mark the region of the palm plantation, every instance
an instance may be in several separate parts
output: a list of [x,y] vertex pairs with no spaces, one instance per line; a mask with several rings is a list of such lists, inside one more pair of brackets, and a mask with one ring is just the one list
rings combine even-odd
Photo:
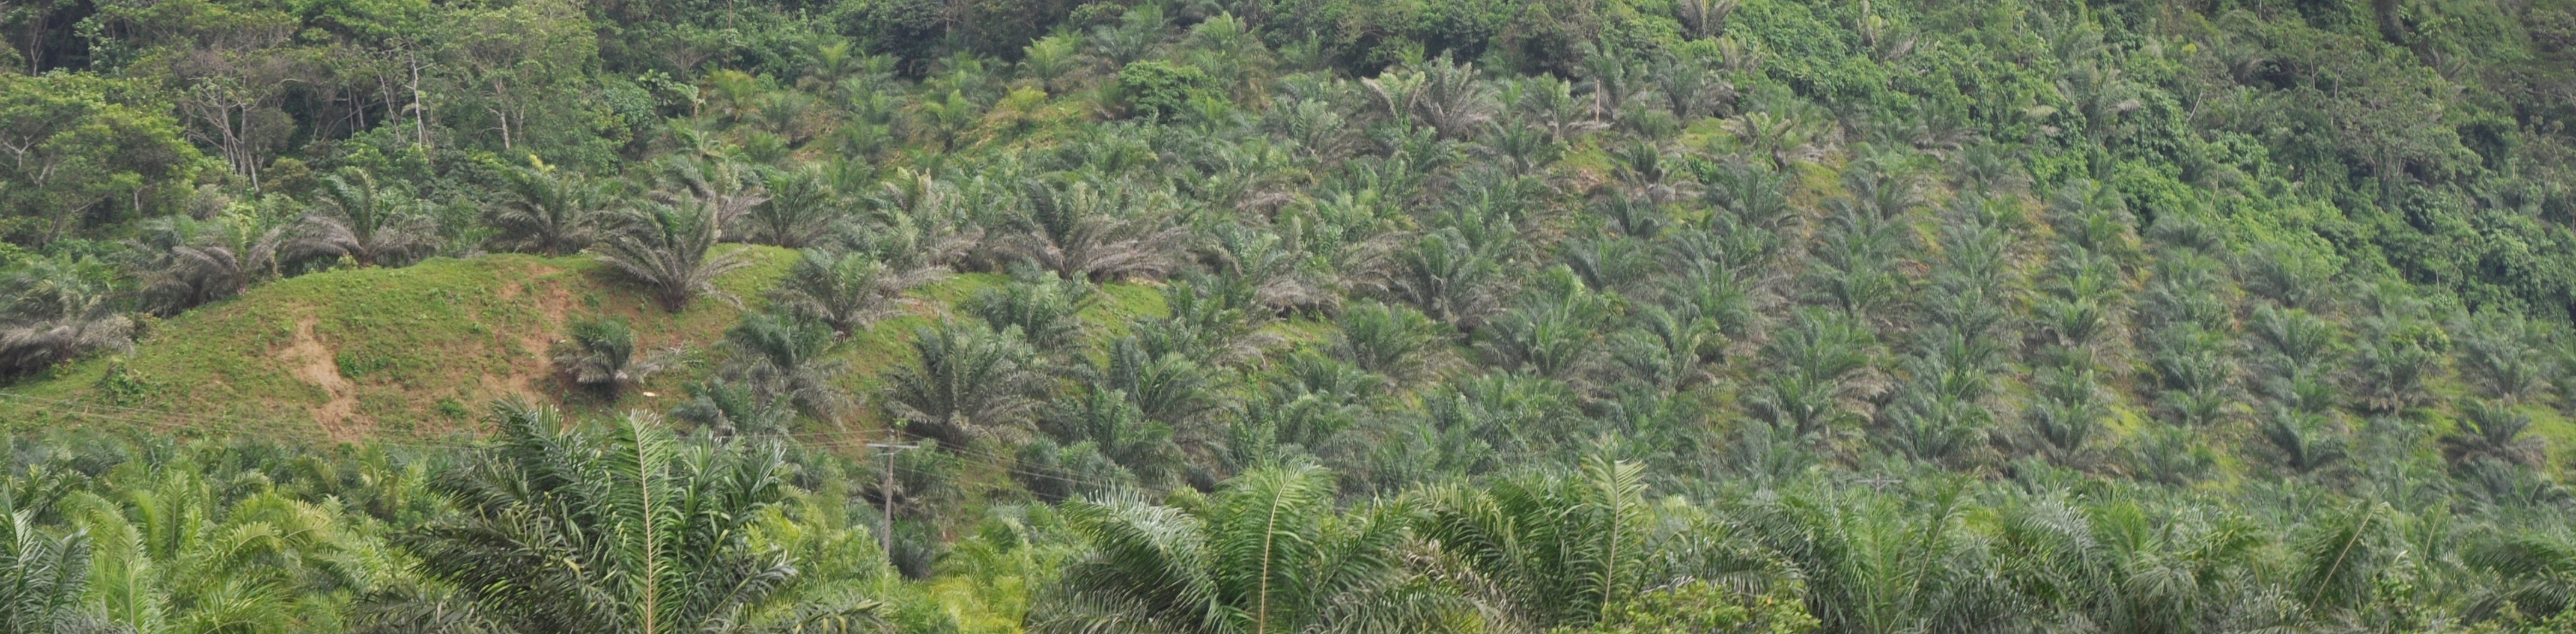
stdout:
[[2566,0],[2119,3],[1770,0],[777,2],[144,3],[68,1],[0,8],[0,459],[0,633],[1097,633],[1888,634],[1947,632],[2565,632],[2576,626],[2576,319],[2576,4]]

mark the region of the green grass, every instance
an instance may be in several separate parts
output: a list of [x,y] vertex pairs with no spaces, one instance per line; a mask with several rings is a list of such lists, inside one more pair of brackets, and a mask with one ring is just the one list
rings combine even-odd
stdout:
[[[284,438],[391,441],[434,439],[480,430],[478,418],[491,401],[515,395],[555,402],[578,415],[604,415],[616,410],[664,411],[686,398],[682,386],[709,373],[714,350],[743,312],[764,306],[763,293],[795,260],[793,251],[766,247],[751,248],[756,265],[725,275],[717,284],[733,299],[701,298],[677,314],[662,312],[639,287],[623,282],[589,257],[486,256],[467,260],[437,259],[406,268],[331,271],[282,280],[149,327],[132,353],[71,363],[43,378],[0,391],[0,419],[25,429],[71,424],[137,427],[181,434],[255,434]],[[662,374],[614,405],[564,383],[547,360],[547,350],[570,319],[602,315],[623,319],[634,327],[640,348],[679,346],[690,352],[691,366]],[[852,389],[871,390],[885,368],[910,359],[910,334],[978,291],[1003,284],[1004,276],[965,273],[916,289],[904,301],[906,313],[858,334],[838,352],[857,369],[844,380]],[[1120,332],[1132,318],[1164,311],[1158,287],[1112,283],[1081,317],[1095,333]]]
[[[341,440],[370,437],[385,429],[432,435],[470,426],[473,417],[456,415],[512,393],[554,398],[565,393],[544,357],[566,319],[591,315],[617,316],[635,325],[642,346],[701,345],[739,320],[739,309],[721,298],[702,298],[678,314],[663,313],[639,288],[616,280],[603,266],[587,257],[544,258],[521,255],[495,255],[467,260],[437,259],[406,268],[344,270],[305,275],[258,287],[240,297],[152,325],[130,356],[86,360],[58,370],[50,379],[8,390],[15,398],[0,404],[8,420],[41,424],[67,416],[184,430],[265,432],[297,437],[320,432]],[[793,252],[751,246],[756,265],[723,276],[718,285],[734,297],[753,298],[788,267]],[[114,367],[121,379],[102,382]]]

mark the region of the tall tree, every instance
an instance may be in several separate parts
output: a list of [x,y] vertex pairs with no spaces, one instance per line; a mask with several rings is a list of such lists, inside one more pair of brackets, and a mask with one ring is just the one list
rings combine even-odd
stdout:
[[165,114],[168,105],[137,99],[154,93],[139,84],[77,73],[62,73],[34,76],[0,73],[0,207],[8,211],[0,232],[13,240],[40,245],[75,235],[76,231],[105,222],[167,210],[188,192],[203,156],[182,138],[178,124]]

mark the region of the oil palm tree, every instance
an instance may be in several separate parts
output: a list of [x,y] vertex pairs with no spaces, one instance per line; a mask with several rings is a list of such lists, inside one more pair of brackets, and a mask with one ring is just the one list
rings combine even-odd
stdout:
[[156,315],[167,317],[196,306],[233,297],[253,283],[278,275],[277,254],[286,237],[287,227],[248,216],[228,215],[208,220],[196,220],[180,215],[145,221],[138,237],[127,244],[137,257],[137,276],[145,305]]
[[2151,340],[2150,367],[2154,370],[2162,391],[2156,395],[2156,408],[2172,421],[2187,426],[2201,426],[2216,421],[2229,411],[2226,406],[2234,392],[2232,380],[2238,370],[2229,355],[2227,335],[2203,327],[2197,323],[2178,323],[2166,327]]
[[1570,240],[1563,245],[1562,260],[1589,286],[1597,289],[1633,294],[1660,268],[1654,251],[1645,240],[1623,237],[1606,237],[1597,239]]
[[1811,300],[1837,308],[1853,318],[1872,319],[1884,316],[1888,308],[1903,300],[1910,289],[1910,280],[1897,273],[1896,254],[1903,248],[1901,226],[1882,217],[1873,202],[1857,199],[1835,199],[1836,206],[1840,208],[1827,227],[1819,232],[1819,243],[1811,248],[1809,266],[1799,279]]
[[703,204],[714,216],[714,222],[719,226],[732,225],[769,198],[759,171],[751,166],[719,153],[671,154],[653,164],[654,177],[660,188]]
[[1051,271],[1034,275],[1024,275],[998,288],[981,290],[962,305],[964,312],[979,318],[995,332],[1017,329],[1021,338],[1041,351],[1051,354],[1068,354],[1082,343],[1083,326],[1078,314],[1097,300],[1093,288],[1077,280],[1060,278]]
[[624,321],[611,318],[588,318],[574,321],[570,326],[566,338],[557,342],[551,354],[558,369],[572,376],[575,383],[593,388],[612,403],[629,387],[639,386],[653,374],[677,365],[680,361],[680,350],[675,347],[649,351],[638,359],[634,334]]
[[1614,172],[1628,191],[1641,198],[1643,203],[1654,205],[1668,204],[1684,196],[1691,186],[1681,172],[1680,160],[1659,144],[1649,141],[1642,141],[1612,148],[1609,152],[1616,168]]
[[719,438],[741,435],[769,435],[787,432],[797,410],[784,398],[768,394],[742,383],[718,376],[685,386],[690,400],[672,409],[671,418],[711,432]]
[[1906,457],[1936,464],[1955,465],[1966,459],[1979,445],[1994,423],[1994,415],[1988,408],[1971,400],[1920,388],[1908,388],[1889,409],[1881,411],[1882,428],[1872,435],[1872,440]]
[[1493,117],[1497,107],[1489,87],[1478,77],[1473,63],[1454,63],[1446,53],[1404,71],[1393,71],[1362,81],[1378,98],[1381,106],[1395,119],[1413,121],[1431,129],[1444,139],[1465,139],[1483,122]]
[[1856,415],[1844,409],[1845,400],[1854,396],[1853,380],[1871,365],[1869,349],[1875,346],[1874,337],[1864,328],[1837,313],[1813,309],[1798,310],[1794,321],[1774,334],[1763,346],[1763,356],[1776,366],[1768,382],[1758,388],[1752,400],[1753,409],[1782,431],[1802,435],[1820,433],[1833,423]]
[[1540,295],[1494,318],[1478,333],[1476,346],[1486,361],[1501,369],[1526,372],[1555,379],[1572,381],[1598,366],[1601,347],[1598,340],[1599,322],[1605,307],[1587,292],[1579,289],[1562,296]]
[[1428,317],[1455,325],[1468,326],[1478,324],[1482,318],[1499,308],[1500,266],[1493,254],[1472,246],[1456,229],[1443,229],[1417,237],[1407,248],[1399,250],[1374,283],[1391,295],[1413,305]]
[[1028,231],[1000,237],[994,249],[1004,257],[1028,261],[1068,279],[1099,281],[1128,276],[1159,277],[1176,271],[1188,232],[1170,223],[1160,206],[1171,204],[1162,194],[1144,192],[1145,185],[1116,181],[1077,180],[1060,188],[1032,181],[1024,186],[1026,209],[1018,220]]
[[1165,14],[1158,4],[1126,12],[1116,25],[1105,24],[1093,27],[1089,36],[1094,53],[1114,67],[1122,67],[1129,63],[1146,57],[1162,44],[1165,34]]
[[1713,39],[1726,33],[1726,15],[1734,15],[1739,5],[1744,5],[1744,0],[1683,0],[1672,5],[1672,15],[1680,21],[1689,39]]
[[751,207],[737,223],[743,239],[757,243],[800,249],[821,242],[844,217],[845,199],[819,165],[808,165],[802,168],[778,173],[767,178],[766,189],[769,194],[765,201]]
[[2522,316],[2492,309],[2465,316],[2450,329],[2459,345],[2461,365],[2491,397],[2510,402],[2522,402],[2540,391],[2546,382],[2544,378],[2557,371],[2544,351],[2544,340],[2538,328]]
[[[153,469],[134,462],[108,472],[95,490],[70,492],[53,509],[91,539],[90,593],[95,617],[116,632],[229,632],[280,634],[333,626],[331,614],[345,606],[350,595],[369,593],[398,572],[392,561],[368,555],[384,550],[384,544],[350,518],[356,513],[334,500],[306,502],[273,488],[226,494],[227,485],[257,472],[230,469],[209,452],[179,451]],[[346,594],[317,590],[331,585],[347,590]]]
[[1063,513],[1086,549],[1032,610],[1029,628],[1042,634],[1119,631],[1209,634],[1286,634],[1292,632],[1439,631],[1470,614],[1460,601],[1447,600],[1401,571],[1401,552],[1408,508],[1397,504],[1372,505],[1346,512],[1335,510],[1331,473],[1313,465],[1256,469],[1237,476],[1212,496],[1186,506],[1150,506],[1127,502],[1068,501]]
[[2260,422],[2257,431],[2278,465],[2293,474],[2304,475],[2334,466],[2349,457],[2345,439],[2329,428],[2330,422],[2322,415],[2286,407],[2279,407]]
[[2033,611],[2031,622],[2044,631],[2072,628],[2127,634],[2238,629],[2261,618],[2263,588],[2244,582],[2260,544],[2258,536],[2190,514],[2168,515],[2126,499],[2079,505],[2055,495],[2008,502],[2000,511],[1994,536],[2001,580],[2011,585]]
[[2499,575],[2505,581],[2474,600],[2466,614],[2473,620],[2493,618],[2506,613],[2517,613],[2529,619],[2553,619],[2576,604],[2576,542],[2563,527],[2504,531],[2473,543],[2464,550],[2462,558],[2473,567]]
[[945,446],[963,447],[975,436],[1008,435],[1041,405],[1042,377],[1035,352],[1013,331],[996,332],[977,322],[949,321],[914,329],[912,347],[916,357],[911,364],[899,365],[887,374],[885,405],[908,433],[935,439]]
[[799,412],[816,419],[838,423],[857,406],[856,397],[834,382],[852,368],[846,360],[829,357],[843,341],[827,324],[767,313],[754,313],[724,335],[728,359],[722,373],[723,377],[746,386],[763,399],[789,404]]
[[1747,527],[1754,538],[1793,562],[1806,579],[1808,607],[1828,632],[1883,633],[1918,631],[1966,632],[2011,631],[2019,611],[2006,587],[2000,583],[1984,542],[1961,520],[1970,509],[1961,491],[1951,488],[1918,497],[1858,489],[1791,492],[1757,499],[1747,510]]
[[2098,404],[2087,401],[2041,400],[2023,409],[2021,426],[2009,440],[2017,451],[2037,456],[2060,466],[2078,469],[2087,469],[2099,465],[2104,458],[2098,441],[2109,433],[2103,422],[2107,417]]
[[2359,339],[2352,369],[2352,386],[2363,406],[2371,412],[2392,413],[2423,404],[2430,398],[2425,384],[2438,372],[2441,355],[2438,350],[2441,341],[2434,338],[2432,328],[2418,325],[2374,328],[2366,322],[2364,327],[2379,332],[2367,332]]
[[1654,507],[1646,501],[1643,467],[1595,455],[1586,459],[1578,472],[1507,479],[1490,487],[1436,487],[1420,493],[1422,512],[1416,516],[1415,533],[1436,543],[1443,554],[1463,569],[1458,576],[1480,580],[1515,624],[1536,631],[1591,624],[1609,616],[1610,609],[1646,590],[1672,582],[1683,573],[1656,563],[1656,550],[1678,544],[1660,543]]
[[904,291],[904,279],[874,257],[863,252],[834,253],[808,249],[769,293],[771,305],[791,315],[824,323],[843,337],[898,312],[892,300]]
[[2050,270],[2040,286],[2043,293],[2033,302],[2032,311],[2036,329],[2049,335],[2055,345],[2071,349],[2091,350],[2095,343],[2109,338],[2115,333],[2125,294],[2126,280],[2118,263],[2106,254],[2079,247],[2070,247],[2050,265]]
[[1741,160],[1729,160],[1703,164],[1697,179],[1705,185],[1700,191],[1701,199],[1733,220],[1746,226],[1773,228],[1792,217],[1794,210],[1786,194],[1786,177],[1767,165]]
[[1738,118],[1727,120],[1727,127],[1742,140],[1743,149],[1756,156],[1767,157],[1772,168],[1784,172],[1799,164],[1815,162],[1823,157],[1833,144],[1826,121],[1829,115],[1812,109],[1803,110],[1774,108],[1749,112]]
[[2306,308],[2315,306],[2323,300],[2331,287],[2331,280],[2338,272],[2330,261],[2301,249],[2281,243],[2265,243],[2251,248],[2239,259],[2238,266],[2244,287],[2250,292],[2287,308]]
[[351,166],[322,179],[322,206],[302,218],[279,254],[282,260],[292,262],[316,262],[346,258],[360,266],[403,266],[438,249],[437,221],[410,208],[413,203],[400,190],[379,184],[369,172]]
[[1613,335],[1614,357],[1634,375],[1660,390],[1675,391],[1713,376],[1710,368],[1720,361],[1726,340],[1716,320],[1703,316],[1696,305],[1681,304],[1677,310],[1651,304],[1633,306],[1630,316],[1632,326]]
[[2455,466],[2485,460],[2529,466],[2538,466],[2544,456],[2544,444],[2539,438],[2524,436],[2532,424],[2531,415],[2515,410],[2509,402],[2471,401],[2462,410],[2463,415],[2455,421],[2456,429],[2437,440],[2444,458]]
[[2138,220],[2115,189],[2090,180],[2077,179],[2056,190],[2050,197],[2049,221],[2076,247],[2091,252],[2117,256],[2127,256],[2136,254]]
[[1211,268],[1234,283],[1252,288],[1255,302],[1276,313],[1284,314],[1295,311],[1327,311],[1340,306],[1340,296],[1334,292],[1335,276],[1326,271],[1319,271],[1313,258],[1298,250],[1280,235],[1235,224],[1225,224],[1210,233],[1206,256]]
[[680,193],[667,201],[647,201],[628,211],[615,231],[597,246],[599,260],[631,280],[647,286],[660,306],[668,312],[681,312],[692,299],[705,295],[726,297],[714,282],[722,274],[753,264],[747,252],[739,250],[716,252],[722,233],[723,216],[718,204]]
[[2354,352],[2348,380],[2362,406],[2373,413],[2393,413],[2431,401],[2428,383],[2438,375],[2451,340],[2435,320],[2432,302],[2401,283],[2385,283],[2361,289],[2362,312],[2354,321]]
[[1202,278],[1169,284],[1162,291],[1168,317],[1141,317],[1131,321],[1129,328],[1145,351],[1154,356],[1177,353],[1210,368],[1240,364],[1284,343],[1283,337],[1256,330],[1273,316],[1256,304],[1255,290],[1220,278]]
[[[1725,115],[1738,95],[1735,85],[1724,79],[1725,75],[1714,55],[1685,54],[1649,62],[1656,90],[1665,98],[1667,108],[1685,124],[1707,117]],[[1724,15],[1720,13],[1716,16],[1717,28],[1723,29]],[[1716,0],[1720,4],[1740,3],[1740,0]],[[1709,0],[1699,0],[1695,3],[1704,7],[1710,4]],[[1710,12],[1703,10],[1696,15],[1707,16]]]
[[[420,574],[456,589],[465,607],[511,632],[624,633],[794,631],[799,619],[764,622],[799,577],[798,562],[752,547],[750,526],[786,494],[787,466],[776,447],[684,444],[660,427],[656,416],[634,412],[602,428],[566,425],[551,408],[505,401],[495,411],[496,440],[438,483],[459,512],[397,535],[395,543],[418,558]],[[873,604],[792,607],[789,613],[837,612],[866,622]]]
[[502,203],[485,211],[483,222],[497,232],[488,241],[496,249],[556,256],[578,252],[594,242],[602,218],[618,204],[619,189],[613,182],[595,182],[576,172],[567,171],[530,156],[530,166],[513,168],[503,173],[505,197]]
[[840,237],[850,248],[871,253],[916,283],[946,271],[960,260],[985,236],[982,228],[965,221],[969,209],[978,208],[958,184],[906,169],[899,169],[873,194],[865,197],[870,209],[859,223],[847,224]]
[[1167,487],[1178,481],[1188,467],[1188,457],[1174,440],[1174,427],[1151,419],[1124,391],[1112,388],[1092,388],[1078,397],[1058,400],[1041,419],[1040,428],[1058,442],[1071,446],[1088,446],[1100,456],[1128,472],[1138,483],[1151,487]]
[[6,492],[0,492],[0,634],[23,634],[104,631],[96,617],[85,610],[83,593],[88,581],[91,552],[87,534],[79,531],[56,535],[42,529],[35,522],[36,508],[21,509]]
[[105,268],[89,261],[67,261],[61,258],[34,259],[0,283],[0,337],[0,377],[13,378],[39,372],[82,355],[104,350],[122,350],[131,348],[134,322],[117,311]]
[[2261,387],[2268,395],[2305,411],[2322,412],[2340,396],[2340,389],[2328,380],[2339,369],[2342,350],[2342,335],[2332,324],[2301,309],[2275,309],[2269,306],[2257,306],[2247,329],[2256,344],[2255,355],[2260,372]]
[[2285,542],[2294,556],[2288,588],[2308,618],[2318,623],[2348,622],[2381,595],[2377,587],[2385,569],[2405,558],[2408,545],[2397,539],[2396,523],[2402,520],[2393,509],[2373,501],[2351,502],[2348,510],[2329,507],[2319,511]]
[[1113,390],[1132,400],[1147,419],[1178,427],[1193,423],[1217,408],[1216,380],[1199,361],[1179,351],[1149,351],[1136,337],[1122,337],[1111,343],[1106,362],[1094,378],[1095,391]]
[[1337,455],[1353,448],[1349,442],[1361,436],[1353,432],[1385,385],[1384,379],[1307,349],[1288,354],[1262,381],[1255,394],[1228,408],[1232,420],[1223,449],[1227,466],[1244,470],[1295,455]]
[[1368,371],[1380,374],[1397,383],[1407,383],[1428,377],[1439,365],[1434,361],[1442,352],[1437,348],[1446,340],[1445,328],[1415,310],[1371,301],[1352,305],[1335,320],[1338,328],[1329,347],[1334,356]]

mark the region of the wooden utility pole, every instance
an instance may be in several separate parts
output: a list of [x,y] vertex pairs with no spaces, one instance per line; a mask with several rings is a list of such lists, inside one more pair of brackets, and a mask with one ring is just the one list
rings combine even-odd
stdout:
[[919,445],[908,445],[884,443],[868,443],[868,447],[880,449],[885,459],[885,468],[880,491],[882,498],[882,519],[879,534],[881,545],[890,566],[892,562],[891,535],[891,525],[895,502],[893,480],[895,451],[917,449]]

